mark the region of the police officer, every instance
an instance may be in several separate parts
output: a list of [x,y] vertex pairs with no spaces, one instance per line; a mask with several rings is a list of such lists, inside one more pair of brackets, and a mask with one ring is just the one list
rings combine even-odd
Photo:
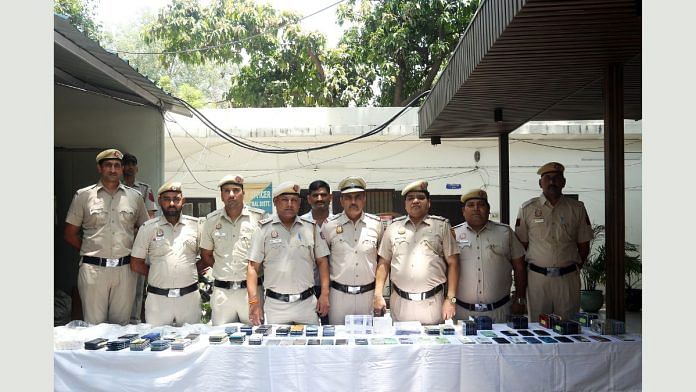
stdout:
[[224,206],[208,215],[203,226],[201,242],[201,257],[204,265],[214,268],[212,272],[214,277],[213,291],[210,302],[212,311],[211,321],[214,326],[234,322],[249,323],[246,275],[247,271],[247,254],[250,246],[252,233],[258,228],[258,223],[264,216],[264,211],[244,204],[244,178],[239,175],[227,175],[220,180],[218,184]]
[[583,203],[563,196],[562,191],[566,184],[563,165],[557,162],[549,162],[541,167],[537,172],[540,176],[539,185],[542,190],[542,195],[529,200],[521,206],[516,222],[516,234],[527,250],[527,260],[529,264],[528,283],[528,305],[530,318],[536,319],[540,313],[554,313],[568,320],[579,310],[580,300],[580,284],[579,269],[587,258],[593,233],[587,212]]
[[[125,153],[122,160],[123,168],[123,181],[126,186],[136,189],[141,193],[146,207],[149,218],[154,218],[157,208],[152,190],[149,184],[142,182],[136,180],[136,176],[139,170],[137,157],[129,153]],[[141,321],[142,306],[145,283],[145,277],[137,273],[136,280],[136,293],[130,320],[131,324],[137,324]]]
[[133,305],[135,292],[135,274],[129,267],[131,250],[136,229],[148,219],[144,203],[140,193],[120,183],[122,172],[122,153],[114,148],[99,152],[96,159],[100,179],[96,184],[77,190],[67,213],[64,239],[72,246],[80,250],[81,258],[78,276],[78,288],[81,298],[85,321],[92,324],[98,324],[104,322],[124,324],[128,323]]
[[457,306],[456,319],[468,321],[469,317],[490,316],[494,323],[505,323],[511,313],[510,289],[512,282],[512,272],[514,268],[515,297],[512,304],[514,306],[513,313],[523,315],[526,311],[526,287],[527,275],[524,259],[524,248],[509,225],[489,221],[490,206],[487,199],[487,193],[483,190],[475,189],[461,195],[462,209],[465,222],[452,228],[459,250],[460,274],[457,295]]
[[[148,295],[145,302],[145,321],[155,326],[162,325],[179,325],[199,323],[201,316],[201,298],[198,289],[198,277],[197,258],[199,247],[199,219],[181,214],[185,200],[180,182],[167,182],[158,189],[158,202],[164,215],[148,220],[139,230],[134,243],[131,258],[131,269],[147,278],[148,285],[147,289]],[[150,266],[146,264],[145,257],[149,258]]]
[[[430,195],[427,189],[427,182],[420,180],[407,185],[402,191],[408,216],[396,218],[386,230],[379,248],[379,261],[376,273],[376,286],[373,307],[376,312],[382,311],[386,305],[383,295],[383,289],[386,278],[391,272],[392,292],[390,303],[391,313],[394,321],[419,321],[423,324],[439,324],[445,319],[451,319],[455,314],[455,304],[459,274],[458,249],[452,236],[450,222],[445,218],[428,214],[430,206]],[[445,286],[447,282],[447,292],[443,293]]]
[[[329,313],[329,285],[328,248],[317,226],[313,223],[298,216],[300,201],[300,186],[292,182],[284,182],[273,189],[273,202],[277,213],[259,222],[261,227],[252,235],[252,242],[248,257],[247,284],[250,320],[255,325],[259,325],[263,320],[263,308],[267,316],[266,322],[273,324],[299,323],[304,324],[318,324],[317,312],[321,317]],[[321,281],[322,293],[318,300],[313,293],[313,267],[316,263],[319,270]],[[262,266],[264,271],[265,298],[264,308],[260,305],[260,295],[258,291],[257,278]]]
[[377,264],[377,251],[383,232],[383,227],[379,218],[363,211],[366,200],[365,190],[366,186],[364,179],[357,177],[347,177],[338,184],[341,194],[340,203],[343,208],[343,212],[329,219],[322,228],[322,236],[326,241],[331,251],[330,262],[330,284],[331,288],[329,298],[331,306],[329,310],[329,323],[335,325],[344,323],[346,315],[357,315],[372,314],[372,303],[375,285],[375,272]]

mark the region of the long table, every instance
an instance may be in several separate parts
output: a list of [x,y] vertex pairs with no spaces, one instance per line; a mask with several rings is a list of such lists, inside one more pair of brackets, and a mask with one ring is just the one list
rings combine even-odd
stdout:
[[[54,386],[57,391],[230,390],[284,391],[449,391],[473,390],[483,391],[641,391],[641,340],[582,343],[532,344],[440,344],[355,345],[352,341],[346,346],[259,346],[223,344],[211,346],[206,335],[202,335],[201,340],[182,351],[138,352],[127,350],[117,351],[55,350],[54,355]],[[504,325],[495,325],[494,330],[507,329]]]

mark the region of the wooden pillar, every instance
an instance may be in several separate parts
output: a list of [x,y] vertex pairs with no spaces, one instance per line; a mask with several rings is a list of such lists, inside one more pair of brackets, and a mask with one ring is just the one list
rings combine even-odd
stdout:
[[499,163],[500,173],[499,177],[500,189],[500,222],[506,224],[510,224],[510,199],[509,176],[509,133],[501,133],[499,136]]
[[606,246],[607,260],[606,305],[606,317],[625,321],[624,295],[625,291],[624,261],[625,221],[624,150],[624,122],[623,65],[619,63],[611,63],[606,67],[604,83],[604,105],[605,205]]

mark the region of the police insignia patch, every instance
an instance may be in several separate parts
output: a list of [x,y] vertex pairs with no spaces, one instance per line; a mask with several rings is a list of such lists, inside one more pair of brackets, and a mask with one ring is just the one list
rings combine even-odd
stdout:
[[337,226],[336,228],[336,232],[337,234],[341,234],[343,231],[343,230],[342,226]]
[[538,208],[534,210],[534,216],[538,218],[541,217],[542,217],[542,210]]
[[398,231],[399,234],[405,234],[405,230],[402,226]]
[[162,237],[164,234],[163,230],[161,229],[157,229],[156,235],[159,237]]
[[278,235],[277,231],[273,230],[271,233],[271,237],[274,238],[278,237]]
[[219,224],[216,224],[215,228],[219,230],[219,229],[223,228],[222,227],[221,223],[217,223]]

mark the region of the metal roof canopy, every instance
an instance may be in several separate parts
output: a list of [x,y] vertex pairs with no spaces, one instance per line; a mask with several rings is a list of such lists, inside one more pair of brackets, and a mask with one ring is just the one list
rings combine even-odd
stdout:
[[[497,136],[514,130],[529,121],[604,119],[603,92],[603,76],[608,63],[624,63],[625,118],[641,119],[641,23],[638,0],[484,0],[472,21],[460,40],[446,68],[419,111],[420,137],[476,137]],[[503,122],[495,121],[495,108],[501,108]]]
[[54,13],[54,82],[98,93],[110,95],[115,97],[191,117],[189,110],[175,98],[161,90],[150,80],[132,68],[127,62],[116,55],[108,52],[69,23],[67,18]]
[[606,305],[607,317],[625,320],[624,303],[624,251],[625,231],[623,119],[641,119],[641,0],[484,0],[458,44],[445,70],[419,110],[419,137],[498,137],[500,155],[501,221],[509,223],[509,157],[508,134],[530,120],[583,120],[605,118],[605,214],[607,265]]

